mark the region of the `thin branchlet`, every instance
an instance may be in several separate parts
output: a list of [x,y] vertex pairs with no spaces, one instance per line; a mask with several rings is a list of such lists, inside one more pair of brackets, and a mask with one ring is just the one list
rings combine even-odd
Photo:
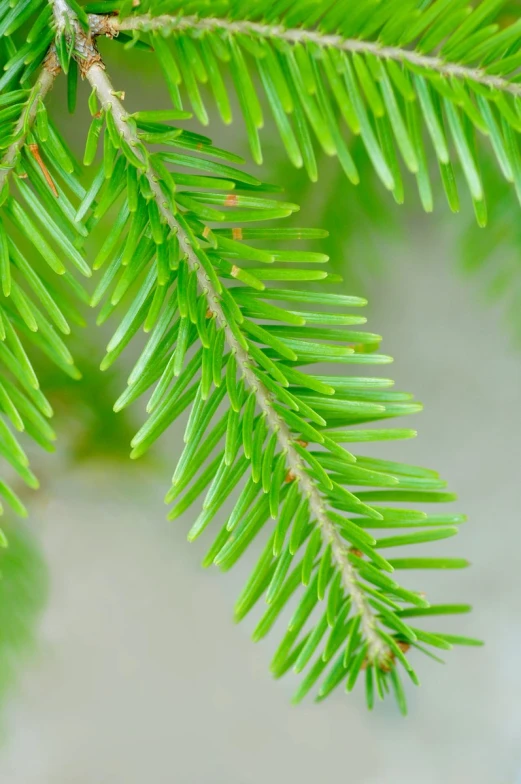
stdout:
[[380,59],[408,63],[414,67],[427,69],[445,76],[478,83],[495,90],[521,97],[521,84],[487,73],[483,68],[466,66],[447,61],[440,57],[431,55],[425,55],[409,49],[393,46],[386,46],[374,41],[367,41],[353,38],[348,39],[336,34],[326,34],[318,31],[299,28],[287,28],[282,25],[273,25],[247,21],[235,21],[214,17],[160,15],[155,17],[145,15],[130,17],[122,20],[112,17],[109,22],[112,36],[121,31],[185,31],[204,32],[219,31],[234,35],[240,34],[254,36],[269,40],[281,40],[292,44],[303,43],[310,43],[323,48],[333,48],[341,51],[373,55]]

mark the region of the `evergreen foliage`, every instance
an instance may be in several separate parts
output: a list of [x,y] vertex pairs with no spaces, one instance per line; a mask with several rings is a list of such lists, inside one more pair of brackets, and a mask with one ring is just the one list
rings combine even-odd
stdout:
[[[0,306],[0,453],[30,487],[37,484],[16,431],[24,431],[45,449],[52,449],[51,409],[30,362],[35,347],[71,378],[80,377],[63,336],[82,323],[82,303],[99,307],[98,322],[116,322],[101,369],[110,367],[142,330],[148,338],[114,407],[119,412],[145,395],[148,417],[133,439],[131,457],[138,459],[177,418],[187,418],[183,446],[166,499],[172,520],[199,503],[188,537],[195,540],[220,518],[203,565],[230,569],[253,541],[262,540],[260,557],[235,606],[238,621],[262,600],[266,606],[253,637],[264,638],[281,614],[292,613],[271,666],[275,676],[305,670],[296,701],[313,688],[321,700],[341,684],[349,691],[363,679],[368,705],[392,691],[405,712],[402,672],[418,683],[410,652],[478,644],[477,640],[416,627],[417,619],[468,612],[466,604],[436,605],[418,589],[404,588],[395,577],[398,571],[466,567],[464,559],[427,555],[393,556],[393,548],[427,544],[453,536],[464,518],[459,514],[410,508],[454,500],[435,471],[356,454],[356,444],[414,437],[414,431],[381,422],[420,411],[420,405],[385,378],[351,374],[351,365],[384,365],[391,359],[379,351],[380,336],[362,329],[364,300],[331,289],[340,277],[326,268],[327,255],[307,248],[325,232],[283,225],[298,207],[242,168],[239,156],[214,146],[208,137],[179,126],[192,113],[206,125],[206,102],[213,99],[225,123],[232,120],[227,82],[234,84],[254,160],[261,163],[260,131],[266,102],[291,161],[317,179],[316,145],[334,157],[353,184],[361,178],[350,148],[353,134],[360,137],[376,174],[399,203],[403,200],[402,166],[416,175],[422,206],[433,209],[427,150],[431,147],[452,210],[459,206],[453,163],[462,167],[479,224],[487,221],[476,134],[487,136],[502,175],[521,193],[521,170],[516,134],[521,130],[518,23],[500,24],[501,1],[485,0],[472,7],[462,0],[247,2],[106,1],[81,6],[71,0],[0,0],[0,119],[0,271],[2,287]],[[165,77],[173,108],[128,112],[123,104],[125,84],[113,86],[94,42],[99,34],[155,53]],[[45,98],[60,71],[67,77],[69,110],[74,112],[79,74],[92,86],[83,167],[74,157],[46,108]],[[107,213],[115,217],[93,263],[86,260],[82,245]],[[2,481],[0,492],[18,512],[23,507],[12,489]],[[96,168],[86,189],[79,178],[84,166]],[[82,279],[96,273],[94,292],[88,296]]]
[[142,39],[152,45],[162,67],[174,105],[180,107],[180,85],[185,90],[194,113],[204,125],[209,121],[199,85],[207,84],[224,122],[231,122],[231,111],[222,72],[229,71],[240,105],[254,161],[263,161],[259,133],[265,121],[257,93],[263,91],[289,158],[298,167],[304,166],[312,180],[317,179],[316,145],[327,155],[336,156],[348,179],[356,185],[361,178],[349,149],[349,136],[359,136],[382,183],[400,204],[404,197],[403,168],[416,176],[420,200],[426,212],[434,208],[427,152],[435,154],[449,207],[458,212],[460,203],[454,167],[461,167],[480,226],[486,224],[487,214],[477,137],[487,137],[502,176],[521,194],[521,174],[517,135],[521,129],[517,72],[521,62],[519,50],[519,22],[507,23],[500,16],[505,0],[491,0],[471,5],[464,0],[440,0],[433,2],[376,0],[372,2],[313,0],[298,3],[233,1],[220,3],[195,2],[188,4],[172,0],[125,3],[107,1],[86,6],[93,10],[118,11],[121,20],[114,29],[131,32],[136,42]]

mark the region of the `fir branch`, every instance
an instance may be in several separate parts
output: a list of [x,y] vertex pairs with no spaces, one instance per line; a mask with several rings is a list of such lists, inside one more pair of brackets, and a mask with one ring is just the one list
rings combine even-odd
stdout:
[[244,20],[238,21],[213,17],[163,15],[155,16],[148,15],[128,17],[120,20],[116,17],[110,18],[108,24],[113,37],[121,31],[159,32],[165,34],[176,32],[210,33],[215,32],[256,37],[269,41],[283,41],[293,44],[311,44],[321,48],[370,55],[385,61],[390,60],[408,64],[414,68],[427,69],[446,77],[452,77],[465,81],[472,81],[492,89],[519,97],[521,93],[521,84],[488,73],[482,68],[470,67],[435,56],[425,55],[405,47],[387,46],[373,40],[347,39],[337,34],[329,34],[302,28],[287,28],[279,24],[266,24]]
[[501,4],[484,0],[470,7],[450,10],[444,2],[413,3],[405,9],[400,2],[379,0],[367,7],[350,0],[273,8],[269,2],[260,2],[253,7],[243,0],[224,2],[221,16],[212,16],[207,4],[194,2],[188,15],[179,0],[141,0],[139,11],[129,3],[117,8],[121,16],[108,18],[109,36],[131,33],[136,45],[144,37],[156,51],[175,108],[182,108],[180,87],[184,88],[198,120],[207,125],[208,115],[199,85],[208,83],[223,122],[231,122],[231,107],[222,70],[229,70],[243,117],[254,162],[262,163],[260,131],[264,123],[264,111],[259,92],[263,91],[289,158],[296,167],[304,166],[312,182],[318,178],[315,143],[329,156],[335,155],[352,184],[360,183],[360,174],[352,153],[351,138],[359,135],[380,181],[401,204],[405,195],[401,159],[405,168],[416,176],[421,204],[428,213],[433,210],[434,200],[424,136],[430,137],[449,208],[456,213],[460,205],[454,160],[458,161],[472,199],[478,225],[487,224],[487,210],[476,137],[487,136],[503,177],[520,191],[521,176],[518,163],[517,136],[521,129],[517,103],[521,93],[518,70],[521,66],[517,23],[504,24],[498,16]]
[[[251,369],[254,360],[240,344],[230,328],[219,301],[218,293],[202,267],[184,230],[171,211],[152,168],[147,166],[145,174],[160,212],[166,223],[176,235],[191,270],[196,273],[200,290],[205,294],[209,308],[224,331],[229,348],[235,356],[241,374],[255,395],[259,408],[265,415],[272,432],[276,434],[282,452],[286,454],[287,469],[299,484],[301,496],[307,499],[321,531],[325,546],[331,545],[332,554],[340,572],[345,589],[352,598],[353,604],[361,616],[363,632],[368,643],[367,657],[370,662],[380,665],[389,658],[389,649],[384,645],[376,630],[376,619],[358,583],[359,577],[355,568],[349,561],[346,546],[328,515],[325,502],[315,482],[304,469],[287,424],[274,408],[272,395]],[[96,63],[85,72],[85,76],[95,90],[104,111],[112,114],[116,127],[132,149],[140,143],[128,122],[129,117],[117,95],[103,66]]]
[[[366,304],[358,298],[295,287],[286,283],[335,278],[314,266],[328,260],[325,254],[257,248],[255,240],[323,237],[318,230],[250,228],[251,223],[285,217],[299,207],[265,196],[271,187],[228,163],[245,163],[237,155],[213,146],[209,138],[168,124],[185,118],[178,87],[183,82],[198,119],[208,121],[197,83],[209,82],[224,120],[232,119],[218,60],[230,65],[255,160],[262,159],[258,131],[264,119],[247,66],[255,62],[283,141],[295,165],[305,165],[313,180],[316,172],[310,129],[328,154],[336,154],[351,182],[359,182],[359,174],[340,130],[338,110],[352,132],[360,134],[380,178],[400,201],[403,189],[394,144],[418,180],[424,207],[432,203],[421,138],[422,113],[448,184],[452,173],[443,124],[442,107],[479,213],[483,217],[483,191],[474,159],[472,125],[489,133],[506,180],[514,176],[491,103],[492,84],[478,79],[476,103],[450,83],[466,78],[403,57],[400,1],[378,2],[377,20],[366,36],[346,27],[340,2],[330,19],[330,3],[318,2],[309,21],[299,6],[273,26],[268,0],[255,5],[255,22],[243,0],[236,0],[225,29],[202,17],[169,17],[182,27],[149,29],[176,109],[128,114],[112,85],[94,42],[98,34],[127,40],[124,15],[134,13],[131,0],[98,4],[89,10],[121,11],[121,18],[91,13],[73,0],[50,0],[36,20],[19,55],[10,57],[1,85],[31,80],[50,46],[68,79],[69,109],[74,102],[78,70],[93,86],[89,107],[92,116],[83,165],[92,163],[103,131],[103,161],[88,192],[75,179],[77,168],[45,110],[37,80],[35,138],[45,143],[38,159],[22,141],[10,164],[15,165],[21,152],[15,195],[3,188],[4,221],[0,220],[1,318],[13,356],[4,350],[1,359],[25,390],[0,377],[1,406],[15,425],[47,448],[54,435],[34,407],[47,416],[52,414],[14,331],[19,328],[65,372],[77,378],[73,360],[51,323],[65,334],[70,330],[62,311],[76,318],[70,305],[25,259],[11,235],[13,225],[38,250],[37,262],[52,269],[84,299],[84,294],[48,242],[52,241],[85,276],[91,272],[78,249],[102,216],[118,202],[118,214],[93,265],[96,270],[109,261],[90,303],[105,301],[97,322],[124,308],[124,316],[110,342],[101,369],[112,364],[141,327],[151,333],[114,408],[119,411],[157,383],[147,405],[148,419],[132,441],[134,459],[144,453],[176,417],[192,404],[184,436],[185,445],[165,501],[177,500],[168,517],[176,518],[206,491],[203,507],[189,533],[190,541],[200,536],[247,470],[252,470],[203,563],[229,569],[271,517],[275,521],[266,546],[237,603],[236,618],[243,618],[264,594],[268,607],[254,633],[254,640],[265,635],[298,586],[306,586],[271,666],[278,677],[293,665],[299,673],[317,652],[327,628],[329,637],[295,695],[301,700],[338,652],[319,689],[321,700],[343,681],[350,691],[364,667],[368,706],[392,686],[404,711],[397,664],[417,683],[407,650],[422,643],[444,649],[477,641],[415,629],[407,624],[409,617],[467,612],[468,605],[430,605],[422,594],[402,587],[389,576],[395,569],[462,568],[468,564],[461,558],[384,558],[379,549],[437,541],[456,534],[462,515],[433,515],[383,504],[452,501],[437,473],[401,463],[352,455],[341,444],[412,437],[413,431],[352,428],[420,410],[410,395],[390,390],[390,380],[302,373],[298,366],[325,362],[382,363],[391,359],[375,353],[381,337],[349,328],[366,320],[344,312],[342,307]],[[2,453],[27,483],[36,485],[18,442],[7,434]],[[9,98],[8,118],[25,114],[20,137],[31,124],[24,87]],[[15,33],[44,1],[36,0],[23,16],[0,10],[2,30]],[[504,91],[501,121],[516,128],[512,91]],[[142,11],[177,10],[179,0],[142,0]],[[44,315],[20,290],[19,279],[27,282],[43,305]],[[355,49],[391,23],[391,38]],[[403,534],[375,537],[380,528],[406,529]],[[323,600],[321,620],[307,622],[316,605]],[[82,200],[77,210],[67,199],[67,189]],[[14,119],[3,139],[9,152]],[[170,170],[171,166],[201,171],[198,175]],[[210,228],[220,222],[236,224],[235,228]],[[285,287],[267,286],[264,281],[285,281]],[[142,30],[130,29],[138,45]],[[45,167],[50,160],[57,184]],[[172,45],[162,38],[172,32]],[[163,145],[154,153],[147,145]]]
[[[2,141],[6,151],[0,167],[0,348],[0,407],[1,455],[25,484],[34,489],[40,485],[31,468],[19,435],[24,433],[48,452],[54,451],[55,434],[47,420],[54,412],[44,394],[33,366],[32,349],[40,350],[67,375],[76,379],[81,376],[67,347],[59,334],[68,335],[71,330],[68,321],[82,322],[71,301],[71,292],[63,293],[68,286],[81,299],[87,295],[67,269],[60,255],[87,276],[91,273],[78,249],[88,230],[75,220],[69,194],[83,195],[84,190],[75,177],[75,166],[59,133],[47,115],[45,99],[61,69],[53,41],[53,29],[34,31],[21,51],[6,62],[0,95],[2,109]],[[0,493],[17,514],[25,516],[25,507],[13,488],[11,483],[0,481]],[[25,21],[24,14],[15,15],[13,7],[1,21],[3,28],[13,31]],[[39,68],[39,73],[31,89],[27,84],[28,79]],[[47,7],[42,18],[52,24],[51,10]],[[32,251],[30,261],[26,258],[25,243]],[[49,269],[59,280],[49,281]],[[17,175],[10,180],[7,175],[14,170]]]

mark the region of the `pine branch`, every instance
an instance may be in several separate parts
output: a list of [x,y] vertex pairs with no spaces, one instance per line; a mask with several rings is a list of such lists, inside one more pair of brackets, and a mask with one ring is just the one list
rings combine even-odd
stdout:
[[[78,249],[88,232],[82,222],[76,222],[70,198],[84,195],[85,191],[77,180],[75,166],[66,145],[47,114],[45,100],[61,68],[52,40],[53,32],[35,28],[28,33],[26,44],[13,54],[13,41],[5,39],[27,21],[27,10],[37,10],[37,3],[24,11],[7,4],[0,11],[1,46],[5,44],[10,56],[5,62],[0,82],[1,146],[5,151],[0,168],[0,419],[0,455],[8,465],[6,481],[0,481],[0,494],[17,514],[26,516],[24,505],[12,486],[12,474],[17,474],[24,483],[35,490],[39,485],[23,446],[23,437],[28,436],[48,453],[54,450],[55,434],[48,421],[54,411],[41,389],[34,365],[33,350],[41,351],[51,362],[73,379],[81,376],[61,336],[70,334],[70,322],[82,324],[82,320],[73,303],[75,298],[87,300],[86,293],[63,263],[63,258],[86,276],[91,274]],[[42,18],[47,21],[52,14],[46,5]],[[33,86],[29,87],[31,76],[40,69]],[[27,257],[27,247],[31,251],[30,262]]]
[[[417,7],[381,0],[366,6],[347,0],[332,5],[326,1],[279,7],[263,1],[252,6],[243,0],[231,0],[223,5],[222,16],[211,15],[206,2],[193,3],[190,15],[183,14],[183,5],[176,0],[143,0],[138,9],[128,4],[118,5],[120,17],[108,17],[106,34],[113,36],[132,34],[135,45],[149,41],[160,62],[175,108],[182,109],[180,87],[184,89],[198,119],[206,125],[209,119],[200,85],[209,84],[223,121],[231,122],[231,107],[221,69],[229,70],[236,90],[254,161],[262,162],[260,132],[265,120],[259,93],[262,89],[291,162],[298,167],[304,167],[313,182],[319,176],[312,137],[328,156],[336,155],[348,179],[357,185],[361,178],[345,133],[360,137],[379,179],[400,204],[406,196],[401,164],[416,177],[421,204],[430,213],[434,201],[424,137],[429,136],[450,210],[457,212],[460,204],[454,164],[458,162],[473,202],[478,225],[486,225],[487,213],[476,136],[488,137],[502,176],[521,193],[518,141],[521,121],[517,103],[521,93],[517,70],[521,65],[517,24],[503,25],[498,16],[501,3],[483,0],[471,8],[453,8],[443,2],[418,3]],[[94,3],[92,9],[111,11],[114,3]]]
[[[227,99],[216,59],[229,60],[255,156],[261,157],[257,132],[263,119],[243,53],[253,57],[291,159],[315,172],[308,125],[354,182],[359,176],[340,132],[329,89],[343,114],[363,136],[370,158],[398,199],[401,185],[391,134],[412,171],[421,147],[409,76],[367,52],[340,51],[335,65],[332,46],[234,31],[172,30],[182,72],[162,35],[152,35],[176,109],[127,114],[95,47],[96,35],[116,33],[112,16],[87,15],[76,0],[56,0],[37,17],[22,51],[7,62],[4,82],[28,80],[52,45],[74,100],[78,69],[94,88],[88,105],[92,115],[83,164],[91,165],[103,133],[103,160],[87,192],[76,182],[76,167],[38,96],[34,135],[19,147],[13,193],[5,192],[5,220],[35,246],[37,264],[48,265],[84,297],[44,233],[85,276],[91,273],[78,248],[103,216],[116,205],[119,211],[92,266],[105,268],[92,297],[93,306],[105,300],[98,317],[99,324],[121,309],[125,313],[107,348],[101,369],[111,366],[142,326],[150,335],[114,408],[119,411],[155,386],[147,405],[148,419],[131,442],[137,458],[189,407],[184,446],[166,500],[176,502],[168,517],[176,518],[204,493],[203,509],[190,529],[189,540],[199,537],[243,478],[233,509],[203,562],[229,569],[270,520],[268,541],[236,605],[236,619],[244,617],[265,594],[267,608],[253,635],[263,638],[300,585],[301,597],[271,667],[277,677],[293,666],[299,673],[315,657],[295,697],[300,700],[324,673],[317,697],[322,700],[343,681],[350,692],[364,669],[368,705],[392,687],[402,710],[406,708],[397,665],[418,682],[407,653],[410,646],[449,649],[454,644],[477,644],[470,638],[427,632],[409,625],[410,617],[467,613],[468,605],[431,605],[420,592],[402,588],[390,574],[399,569],[462,568],[468,564],[462,558],[385,558],[380,550],[437,541],[455,535],[461,515],[434,515],[384,504],[454,500],[437,473],[405,464],[353,455],[341,444],[412,437],[413,431],[352,427],[420,410],[410,395],[390,390],[391,380],[305,373],[299,368],[323,362],[377,364],[390,360],[376,352],[381,337],[351,328],[366,321],[343,310],[366,303],[358,298],[295,287],[292,282],[338,280],[315,266],[328,258],[313,252],[261,248],[246,241],[320,237],[316,230],[250,228],[260,221],[282,218],[297,210],[297,205],[265,197],[270,187],[232,165],[244,162],[200,135],[168,124],[187,117],[180,104],[181,71],[196,115],[207,119],[196,81],[209,81],[224,117],[229,118]],[[49,321],[66,334],[70,304],[27,262],[0,223],[0,255],[3,294],[1,318],[16,356],[0,355],[28,397],[1,376],[1,408],[22,428],[28,419],[34,437],[47,447],[50,436],[38,411],[50,413],[13,328],[22,329],[63,371],[75,376],[73,360]],[[456,100],[446,99],[446,112],[476,203],[482,195]],[[0,451],[27,481],[33,481],[18,445],[2,429]],[[26,19],[1,10],[0,30],[17,31]],[[17,276],[24,278],[42,302],[45,315],[20,291]],[[267,2],[255,7],[266,19],[252,21],[273,28]],[[419,529],[396,535],[376,537],[381,528]],[[297,116],[298,144],[285,115]],[[423,197],[426,201],[425,169],[418,164]],[[67,198],[67,191],[82,200],[76,209]],[[244,11],[243,0],[236,0],[234,14]],[[372,63],[372,76],[356,58]],[[333,34],[322,18],[321,35]],[[379,19],[387,10],[394,2],[380,5]],[[176,0],[168,0],[160,7],[175,9]],[[144,11],[161,6],[143,0]],[[122,17],[133,8],[122,0]],[[342,74],[352,97],[334,74]],[[367,121],[366,99],[375,118]],[[407,105],[407,129],[400,114]],[[38,30],[49,28],[38,44]],[[358,79],[368,94],[362,99]],[[231,222],[235,228],[213,228]]]
[[[236,360],[240,374],[254,394],[259,408],[266,417],[271,432],[275,434],[281,451],[286,454],[286,468],[298,483],[301,496],[309,501],[310,508],[320,528],[325,546],[331,545],[333,557],[339,569],[345,589],[352,598],[354,606],[361,616],[364,635],[368,642],[368,660],[378,665],[389,658],[389,649],[384,646],[375,629],[376,623],[374,615],[358,584],[359,576],[347,556],[346,546],[328,516],[324,500],[315,482],[303,469],[302,460],[295,448],[294,440],[285,421],[273,408],[273,396],[250,368],[255,362],[231,330],[222,309],[217,292],[195,253],[186,233],[171,211],[159,184],[157,174],[148,166],[145,173],[159,210],[165,222],[176,236],[191,271],[196,274],[200,290],[206,298],[208,307],[220,328],[224,330],[226,341]],[[95,64],[85,72],[85,76],[94,89],[104,111],[112,115],[117,129],[131,148],[139,147],[140,140],[129,124],[129,117],[117,95],[104,68]],[[146,159],[141,159],[146,166]]]
[[175,15],[164,14],[157,16],[132,16],[120,20],[116,17],[110,18],[108,25],[111,35],[116,36],[121,32],[137,31],[146,32],[158,32],[163,34],[187,32],[194,35],[208,33],[222,33],[233,36],[241,35],[261,38],[267,41],[281,41],[293,44],[312,45],[322,49],[334,49],[339,51],[369,55],[384,61],[392,60],[401,63],[405,63],[414,68],[428,70],[448,78],[453,77],[465,81],[471,81],[492,89],[521,97],[521,85],[501,77],[488,73],[485,68],[476,68],[449,61],[437,56],[425,55],[405,47],[387,46],[377,41],[344,38],[337,34],[327,34],[298,27],[289,29],[279,24],[266,24],[245,20],[237,21],[224,18]]
[[[413,479],[417,469],[361,458],[357,461],[334,440],[352,440],[343,434],[317,430],[306,419],[331,428],[352,422],[344,410],[360,411],[363,421],[407,412],[407,407],[387,407],[346,399],[340,391],[332,406],[319,393],[334,394],[335,388],[292,369],[288,356],[298,364],[321,361],[322,344],[302,343],[303,339],[340,339],[337,331],[265,326],[259,329],[244,317],[253,308],[251,315],[281,321],[281,309],[251,301],[248,286],[264,292],[263,272],[239,266],[240,256],[272,262],[276,256],[236,242],[244,238],[244,229],[232,230],[235,265],[227,265],[226,240],[199,219],[228,220],[234,216],[205,207],[204,203],[237,206],[245,221],[263,219],[241,208],[242,200],[275,216],[277,203],[238,193],[224,198],[206,191],[178,192],[175,183],[230,189],[243,180],[255,193],[256,181],[225,165],[211,163],[216,178],[168,173],[160,157],[205,170],[210,163],[186,155],[149,153],[144,143],[164,143],[234,161],[236,157],[212,147],[208,139],[160,124],[177,112],[127,114],[102,65],[94,59],[85,72],[101,105],[101,114],[93,107],[92,139],[97,140],[105,117],[104,151],[111,164],[103,164],[107,184],[95,198],[105,211],[127,183],[127,198],[94,266],[101,266],[119,242],[124,248],[107,269],[92,299],[97,303],[114,283],[114,291],[103,311],[103,320],[115,309],[128,285],[146,275],[109,347],[102,368],[114,361],[146,316],[145,330],[154,330],[129,379],[129,386],[115,406],[120,410],[160,378],[149,404],[152,417],[132,442],[137,458],[196,396],[185,435],[186,445],[167,498],[173,500],[201,467],[221,437],[229,416],[242,417],[244,456],[239,455],[233,439],[211,462],[175,509],[176,517],[211,483],[201,514],[190,531],[189,540],[202,533],[251,460],[253,475],[237,500],[232,516],[210,549],[206,562],[231,566],[252,537],[269,512],[252,505],[262,473],[262,490],[267,493],[274,462],[284,470],[271,478],[276,491],[282,481],[284,503],[275,531],[237,606],[238,618],[244,616],[267,588],[269,608],[255,635],[263,636],[301,580],[307,586],[311,573],[316,575],[299,606],[321,598],[329,587],[328,616],[333,632],[323,657],[304,680],[297,699],[309,690],[341,643],[349,638],[347,648],[324,681],[318,696],[325,697],[349,671],[348,688],[352,688],[364,663],[367,668],[367,684],[372,683],[373,670],[380,690],[388,672],[403,708],[394,662],[397,656],[412,679],[417,678],[403,653],[409,643],[384,631],[382,623],[414,642],[419,638],[394,612],[399,606],[384,597],[386,591],[423,608],[426,601],[378,572],[394,568],[372,548],[378,542],[328,506],[380,519],[384,514],[339,487],[355,475],[361,484],[437,489],[444,484],[428,472]],[[273,670],[279,676],[295,661],[300,670],[320,642],[321,623],[295,646],[302,624],[290,627],[275,658]],[[226,384],[233,410],[218,422],[196,453],[193,444],[199,444],[221,399],[220,363],[227,365]],[[189,337],[190,323],[195,324],[207,356],[211,357],[216,394],[208,397],[212,381],[199,349],[185,366],[185,356],[193,341]],[[381,540],[381,546],[436,539],[455,533],[455,527]],[[340,316],[292,313],[289,323],[357,323]],[[466,563],[457,559],[397,560],[396,566],[461,567]],[[291,558],[310,536],[302,565],[287,577]],[[215,270],[246,284],[246,289],[223,288]],[[295,270],[280,279],[319,279],[304,270]],[[307,261],[307,253],[278,253],[283,261]],[[328,448],[330,454],[308,450],[303,436]],[[245,325],[267,349],[255,349],[245,333]],[[215,336],[208,342],[207,326],[200,322],[201,304]],[[421,632],[423,641],[446,646],[442,638]],[[231,352],[221,358],[218,335],[222,334]],[[281,299],[299,300],[302,293],[280,290]],[[249,392],[244,396],[234,384],[237,371]],[[173,253],[169,273],[164,271],[164,248]],[[202,377],[182,396],[183,389],[200,369]],[[336,302],[335,295],[321,294],[315,301]],[[293,526],[290,543],[282,550],[288,526]],[[445,500],[443,494],[426,493],[426,500]],[[447,522],[447,516],[432,517],[433,526]],[[180,323],[169,324],[179,305]],[[277,299],[277,289],[266,291],[266,299]],[[85,155],[92,161],[91,133]],[[156,244],[157,266],[149,266]],[[326,475],[332,469],[339,485]],[[352,353],[352,348],[341,348],[341,355]],[[353,339],[364,340],[362,333],[353,333]],[[167,303],[161,313],[155,302]],[[292,507],[296,494],[303,500]],[[367,334],[366,342],[379,338]],[[168,293],[172,280],[178,284]],[[361,560],[367,553],[370,563]]]

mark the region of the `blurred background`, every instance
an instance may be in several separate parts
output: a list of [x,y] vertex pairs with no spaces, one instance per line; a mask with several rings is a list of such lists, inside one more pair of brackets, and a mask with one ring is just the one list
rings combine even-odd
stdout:
[[[0,562],[4,579],[0,597],[23,596],[24,616],[18,623],[0,610],[0,689],[3,695],[0,725],[0,780],[9,784],[256,784],[337,779],[366,784],[510,784],[521,781],[521,634],[520,511],[521,265],[520,206],[484,161],[491,206],[489,227],[478,230],[464,198],[461,214],[451,216],[439,191],[433,216],[421,214],[413,181],[406,182],[406,204],[398,207],[364,167],[365,190],[349,185],[334,159],[321,161],[319,183],[312,185],[286,161],[270,121],[263,133],[264,179],[285,185],[285,197],[303,205],[293,224],[326,227],[331,234],[324,244],[334,266],[344,277],[343,291],[369,297],[368,328],[384,336],[382,350],[396,359],[383,373],[423,402],[426,410],[403,425],[419,429],[418,439],[375,446],[378,455],[438,469],[460,498],[454,508],[469,514],[458,538],[437,545],[437,551],[470,558],[472,569],[420,577],[426,590],[439,601],[472,601],[475,613],[456,619],[458,632],[487,640],[484,649],[459,648],[448,654],[445,667],[427,659],[418,663],[423,687],[408,689],[409,717],[402,719],[391,699],[368,714],[361,689],[348,698],[340,689],[318,706],[310,698],[297,708],[289,704],[296,680],[290,675],[274,683],[267,668],[282,625],[257,647],[249,639],[257,614],[237,628],[232,621],[233,604],[256,557],[251,551],[230,574],[202,570],[199,564],[213,533],[190,547],[185,541],[192,514],[168,524],[163,500],[179,451],[182,422],[171,428],[150,455],[136,462],[128,461],[129,441],[144,413],[138,404],[128,413],[112,414],[112,404],[122,389],[137,346],[108,375],[97,372],[111,330],[90,325],[71,344],[85,379],[78,384],[50,373],[45,381],[57,413],[58,449],[52,456],[33,455],[43,489],[27,499],[31,515],[26,523],[5,522],[11,546]],[[168,100],[151,58],[108,42],[101,42],[116,88],[125,90],[128,110],[168,108]],[[87,128],[86,87],[81,88],[78,114],[65,117],[63,85],[57,85],[49,104],[71,145],[81,156]],[[226,129],[212,116],[208,132],[217,144],[243,154],[252,169],[241,119]]]

